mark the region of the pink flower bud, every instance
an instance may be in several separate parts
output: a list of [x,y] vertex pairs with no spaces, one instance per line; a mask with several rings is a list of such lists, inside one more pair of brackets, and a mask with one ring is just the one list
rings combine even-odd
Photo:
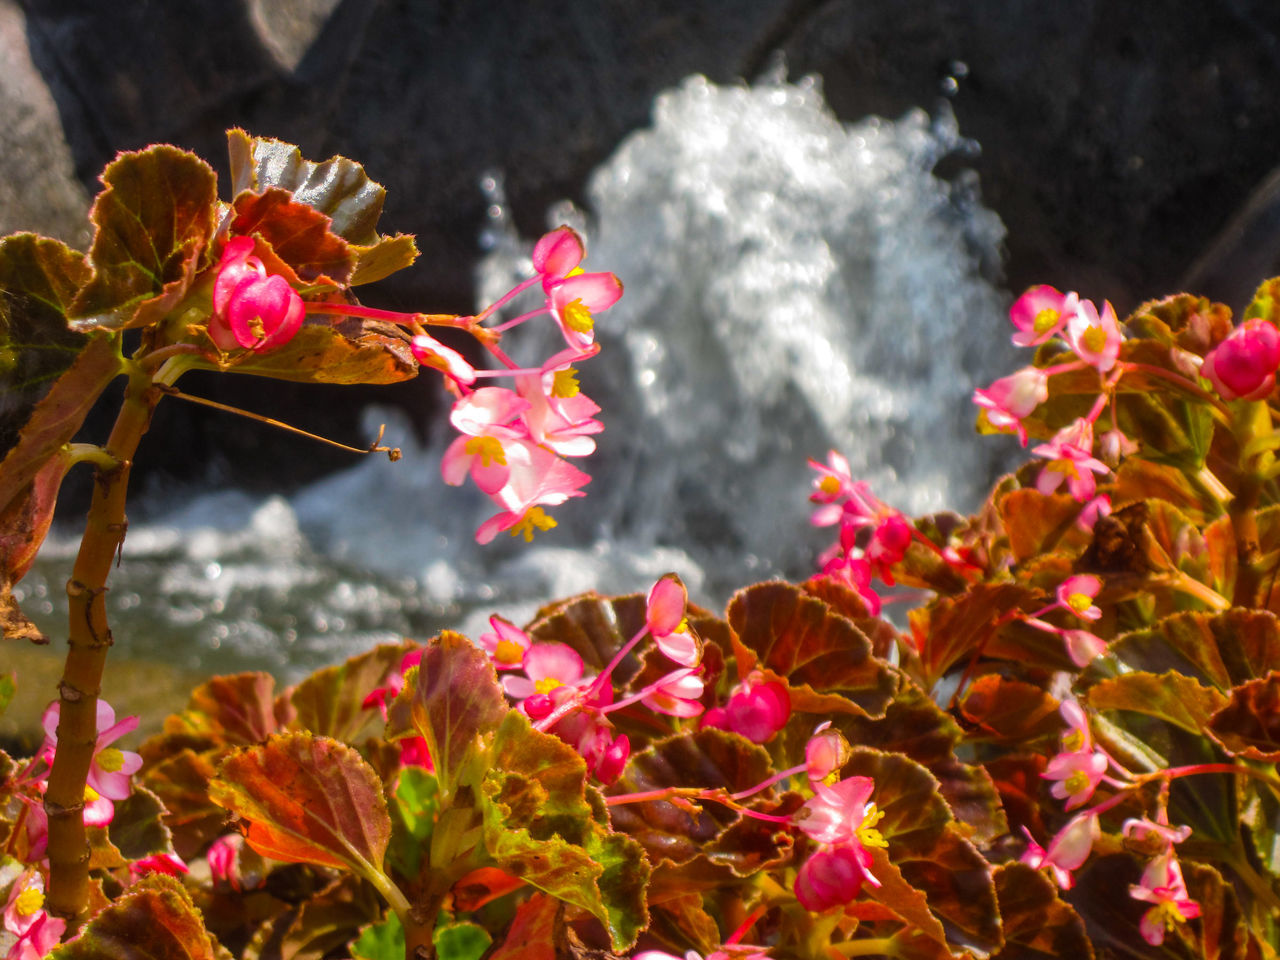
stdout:
[[213,294],[214,313],[207,328],[211,339],[223,350],[246,348],[262,353],[282,346],[294,336],[303,323],[305,307],[300,297],[283,276],[268,274],[260,258],[253,256],[254,242],[251,237],[234,237],[227,243],[217,270]]
[[770,739],[785,725],[791,714],[790,699],[784,684],[777,681],[762,682],[760,674],[754,674],[732,694],[724,707],[709,711],[702,725],[715,727],[735,732],[756,743],[764,743]]
[[1216,391],[1226,400],[1242,399],[1257,400],[1265,398],[1274,387],[1276,370],[1280,365],[1280,333],[1274,325],[1261,318],[1253,318],[1238,327],[1205,357],[1201,370],[1202,375],[1208,378]]
[[841,846],[830,849],[820,849],[803,864],[798,872],[794,888],[797,899],[808,910],[817,912],[848,903],[858,896],[863,882],[869,875],[867,870],[871,861],[870,854],[862,847]]
[[831,727],[831,722],[827,721],[818,726],[806,745],[805,754],[807,776],[812,781],[821,781],[844,765],[851,753],[851,749],[845,737],[837,730]]

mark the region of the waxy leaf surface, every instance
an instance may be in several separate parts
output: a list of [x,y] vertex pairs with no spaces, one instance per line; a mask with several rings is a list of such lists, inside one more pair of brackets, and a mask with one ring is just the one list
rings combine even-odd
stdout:
[[789,682],[792,710],[807,712],[883,715],[902,679],[894,668],[873,656],[870,639],[848,619],[836,613],[824,602],[790,584],[773,582],[754,585],[737,592],[730,602],[726,616],[735,635],[734,650],[741,674],[759,665]]
[[1127,633],[1112,644],[1111,652],[1131,666],[1151,673],[1180,672],[1225,691],[1239,683],[1266,676],[1280,660],[1280,632],[1275,615],[1265,611],[1236,608],[1221,614],[1183,613],[1164,618],[1152,629]]
[[1172,671],[1159,675],[1138,671],[1106,679],[1089,688],[1086,694],[1087,703],[1095,710],[1126,710],[1158,717],[1193,733],[1202,733],[1208,724],[1210,717],[1227,703],[1227,698],[1215,688],[1204,686],[1192,677]]
[[1280,762],[1280,671],[1273,670],[1266,677],[1246,682],[1233,688],[1229,700],[1214,713],[1207,726],[1211,736],[1233,755],[1268,763]]
[[555,737],[533,730],[522,713],[508,711],[495,736],[490,767],[484,779],[484,840],[489,853],[505,871],[566,902],[586,910],[604,923],[616,951],[631,946],[646,922],[645,888],[650,868],[638,841],[611,830],[604,800],[594,788],[587,787],[585,762],[573,749]]
[[[567,644],[582,657],[586,673],[598,673],[610,662],[614,655],[645,623],[646,599],[642,594],[609,597],[590,592],[540,610],[536,620],[528,626],[527,633],[534,642],[557,642]],[[625,687],[640,669],[640,655],[634,650],[625,656],[612,675],[615,687]],[[637,649],[643,650],[648,641],[643,641]]]
[[1012,744],[1027,744],[1046,738],[1055,737],[1064,727],[1058,712],[1059,702],[1039,687],[1022,681],[1012,680],[993,674],[987,674],[976,679],[970,684],[960,703],[961,715],[976,728],[970,736]]
[[242,354],[226,369],[239,373],[255,374],[295,382],[350,384],[389,384],[412,378],[418,371],[418,366],[409,349],[407,337],[397,328],[386,323],[352,318],[324,318],[306,321],[292,339],[280,348],[261,354]]
[[108,827],[108,835],[113,845],[129,860],[138,860],[154,854],[173,852],[172,834],[163,821],[164,805],[155,793],[138,784],[134,784],[128,797],[115,803],[115,815]]
[[398,644],[384,644],[349,659],[345,663],[324,668],[311,674],[295,687],[289,698],[296,712],[293,723],[298,728],[354,744],[372,727],[382,727],[382,718],[376,707],[363,707],[363,700],[372,690],[385,684],[388,675],[397,672],[405,655],[417,648],[416,644],[406,642]]
[[168,876],[150,875],[143,878],[93,918],[79,937],[56,948],[48,955],[53,960],[221,960],[227,955],[213,941],[204,926],[200,913],[180,883]]
[[957,597],[940,598],[927,606],[910,611],[911,630],[925,673],[926,686],[931,687],[954,665],[980,648],[985,650],[1000,628],[998,622],[1004,614],[1028,605],[1036,597],[1036,591],[1013,583],[984,584],[979,582]]
[[295,200],[289,191],[281,188],[268,188],[259,193],[245,192],[236,197],[233,206],[233,218],[230,229],[233,235],[244,236],[256,235],[269,243],[275,255],[288,264],[298,278],[305,283],[328,281],[340,286],[345,285],[354,271],[354,255],[348,243],[330,230],[330,218],[304,203]]
[[96,197],[90,216],[96,228],[89,256],[95,273],[77,295],[70,311],[80,329],[103,327],[117,329],[156,322],[186,294],[216,224],[217,178],[210,166],[193,154],[168,145],[158,145],[139,152],[120,154],[100,176],[106,188]]
[[380,779],[354,749],[329,738],[294,733],[274,735],[264,744],[238,750],[223,760],[209,791],[213,799],[249,822],[248,843],[262,855],[282,860],[351,868],[363,874],[380,869],[392,830]]
[[1055,884],[1039,871],[1017,861],[995,867],[995,885],[1005,941],[1005,946],[994,955],[995,960],[1054,960],[1069,957],[1079,960],[1092,960],[1094,952],[1085,931],[1083,920],[1072,907],[1059,898]]
[[1088,536],[1076,523],[1082,506],[1067,493],[1044,495],[1034,488],[1021,488],[1009,492],[998,499],[998,508],[1015,559],[1021,563],[1042,553],[1057,549],[1083,548],[1088,542]]

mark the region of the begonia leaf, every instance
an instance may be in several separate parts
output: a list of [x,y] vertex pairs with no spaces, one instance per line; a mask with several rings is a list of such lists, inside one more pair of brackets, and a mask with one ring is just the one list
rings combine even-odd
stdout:
[[980,648],[985,649],[1000,627],[1000,620],[1007,614],[1022,607],[1037,596],[1037,592],[1021,585],[1006,583],[975,583],[965,593],[955,597],[938,598],[927,606],[911,610],[908,614],[915,647],[919,653],[925,674],[926,685],[930,688],[954,665]]
[[119,154],[100,176],[105,188],[96,198],[90,216],[96,228],[89,255],[95,273],[78,293],[70,311],[77,327],[84,330],[100,327],[115,329],[158,322],[187,292],[217,222],[217,180],[212,168],[197,156],[169,145],[155,145],[142,151]]
[[263,744],[239,749],[223,759],[209,790],[213,800],[249,822],[247,843],[263,855],[282,860],[350,868],[365,875],[380,870],[392,830],[380,779],[354,749],[330,738],[290,733],[274,735]]
[[1256,290],[1253,297],[1241,317],[1241,322],[1255,318],[1263,318],[1274,324],[1280,321],[1280,277],[1272,277],[1262,282]]
[[108,835],[113,845],[129,860],[139,860],[151,855],[173,852],[172,834],[164,822],[165,807],[157,795],[140,784],[134,784],[128,797],[115,803],[114,817],[108,827]]
[[1124,322],[1134,336],[1158,340],[1166,346],[1176,346],[1195,352],[1202,352],[1228,335],[1233,328],[1230,308],[1220,303],[1210,301],[1206,298],[1186,293],[1181,293],[1164,298],[1145,302],[1136,308]]
[[297,146],[270,138],[250,137],[241,130],[228,130],[233,190],[238,194],[244,190],[265,191],[271,188],[281,188],[292,193],[293,199],[331,218],[333,233],[352,243],[367,245],[377,243],[376,225],[385,199],[385,189],[368,177],[360,164],[339,155],[319,163],[304,160]]
[[980,955],[988,955],[1004,944],[993,876],[993,867],[970,841],[963,838],[953,824],[949,824],[929,850],[916,853],[905,853],[890,840],[890,855],[907,882],[924,894],[931,912],[940,919],[952,949],[968,949]]
[[860,776],[870,777],[875,785],[870,799],[885,816],[876,827],[888,842],[890,858],[896,863],[907,857],[915,857],[934,849],[953,818],[947,803],[940,795],[938,782],[924,766],[901,755],[861,746],[854,746],[849,760],[840,770],[841,778]]
[[1076,886],[1061,895],[1083,918],[1096,953],[1104,957],[1123,957],[1188,960],[1201,955],[1188,949],[1181,939],[1186,925],[1178,925],[1178,929],[1168,932],[1162,945],[1158,947],[1148,944],[1139,932],[1139,924],[1144,914],[1152,905],[1130,896],[1130,886],[1139,883],[1143,865],[1127,853],[1103,856],[1093,856],[1076,875]]
[[93,917],[78,937],[53,949],[49,956],[50,960],[220,960],[227,955],[216,943],[205,928],[199,911],[179,882],[168,876],[153,874],[142,878],[116,900]]
[[480,770],[471,770],[480,760],[485,749],[483,738],[494,730],[510,710],[496,678],[494,668],[487,655],[464,636],[446,631],[425,645],[419,666],[407,675],[404,690],[389,707],[387,737],[393,739],[414,733],[426,739],[437,777],[447,792],[452,793],[460,782],[469,782],[473,772],[478,777]]
[[884,849],[871,849],[871,872],[880,883],[879,887],[864,884],[863,893],[866,898],[889,909],[895,917],[916,931],[944,945],[948,941],[941,921],[930,911],[926,895],[906,880],[898,866],[890,861]]
[[354,253],[344,239],[330,231],[331,219],[305,203],[296,201],[288,190],[275,187],[256,192],[244,192],[235,198],[232,208],[231,234],[239,236],[255,235],[267,241],[276,255],[289,266],[298,278],[306,284],[327,281],[341,286],[346,284],[354,271]]
[[646,923],[645,889],[650,867],[637,840],[611,830],[603,797],[586,783],[586,764],[574,750],[555,737],[533,730],[524,715],[509,710],[497,730],[490,764],[483,783],[484,840],[488,852],[505,871],[566,902],[582,908],[603,922],[616,951],[631,946]]
[[[533,642],[557,642],[566,644],[582,657],[585,672],[597,673],[607,665],[616,653],[645,623],[646,598],[642,593],[611,597],[589,592],[542,609],[526,631]],[[620,662],[613,675],[615,686],[626,686],[640,668],[640,658],[634,650]]]
[[995,885],[1005,941],[1005,946],[993,955],[993,960],[1057,960],[1068,957],[1080,960],[1092,960],[1094,953],[1082,919],[1076,911],[1059,897],[1056,886],[1041,872],[1021,863],[1011,862],[995,867]]
[[203,741],[205,749],[222,746],[242,746],[261,743],[282,726],[274,690],[275,680],[270,674],[263,672],[246,672],[238,674],[213,677],[192,692],[186,710],[165,719],[165,734],[196,738]]
[[[773,774],[768,751],[743,737],[717,729],[709,728],[662,739],[640,752],[632,754],[620,779],[608,789],[607,795],[639,793],[692,784],[710,790],[723,788],[728,794],[739,793],[762,782]],[[631,835],[643,845],[651,863],[657,865],[666,860],[678,865],[716,850],[716,838],[740,816],[729,807],[711,801],[694,805],[666,800],[651,800],[611,807],[613,828]]]
[[148,760],[140,779],[159,798],[165,809],[164,822],[171,832],[175,853],[188,860],[223,832],[228,817],[226,810],[212,801],[208,793],[209,784],[217,771],[211,756],[184,749],[155,762]]
[[278,948],[281,960],[323,960],[352,941],[361,929],[381,916],[383,905],[372,887],[347,874],[339,878],[301,903],[297,912],[280,934]]
[[351,248],[356,258],[355,268],[347,283],[350,287],[374,282],[413,264],[419,254],[414,236],[406,234],[396,234],[388,237],[381,237],[372,244],[353,244]]
[[1231,689],[1229,700],[1224,700],[1208,722],[1208,733],[1232,755],[1269,763],[1280,761],[1280,671],[1273,670],[1265,677],[1239,684]]
[[1181,865],[1189,897],[1200,905],[1200,943],[1203,957],[1215,960],[1252,960],[1266,955],[1264,945],[1274,944],[1280,920],[1273,911],[1266,911],[1264,926],[1253,924],[1245,917],[1234,889],[1218,870],[1208,864],[1185,860]]
[[1063,725],[1058,712],[1058,701],[1044,690],[1032,684],[1005,678],[995,674],[988,674],[977,678],[971,683],[960,702],[961,716],[977,728],[969,733],[970,739],[989,739],[996,742],[1030,746],[1040,739],[1056,737]]
[[1267,611],[1237,608],[1218,614],[1195,612],[1176,614],[1164,618],[1150,629],[1129,632],[1112,643],[1110,652],[1131,667],[1152,673],[1179,672],[1226,691],[1239,683],[1265,676],[1280,660],[1280,633],[1275,615]]
[[1010,821],[1025,825],[1035,833],[1042,834],[1046,832],[1040,802],[1040,794],[1044,781],[1041,776],[1047,764],[1047,757],[1041,754],[1013,754],[984,762],[983,766],[991,778],[1000,797],[1001,803]]
[[705,908],[703,896],[695,891],[668,898],[656,904],[650,898],[650,924],[646,932],[646,939],[656,939],[665,947],[681,956],[687,949],[694,949],[704,955],[712,952],[721,943],[721,935],[717,923]]
[[[1140,444],[1143,457],[1153,462],[1168,464],[1193,473],[1203,468],[1213,433],[1212,409],[1197,396],[1194,400],[1177,396],[1178,389],[1165,379],[1157,381],[1140,372],[1123,377],[1115,401],[1119,427],[1129,439]],[[1168,360],[1168,349],[1149,342],[1126,344],[1122,351],[1123,359],[1152,366],[1163,366],[1177,373]]]
[[351,960],[402,960],[405,956],[405,939],[403,926],[395,913],[389,911],[384,920],[367,926],[361,931],[360,937],[350,944]]
[[563,905],[552,897],[537,893],[517,907],[515,916],[508,928],[505,939],[490,956],[488,960],[557,960],[558,954],[556,945],[563,942]]
[[417,376],[418,366],[410,351],[407,335],[397,327],[384,322],[345,317],[332,322],[326,317],[311,319],[304,323],[295,336],[279,348],[260,354],[241,354],[225,369],[294,382],[347,384],[391,384]]
[[804,592],[826,603],[835,612],[851,620],[871,641],[873,655],[882,659],[891,656],[901,637],[900,633],[890,622],[871,615],[859,594],[851,588],[832,577],[815,577],[804,582],[800,587]]
[[524,881],[494,867],[487,866],[474,869],[456,881],[450,889],[454,910],[469,912],[474,911],[493,901],[526,885]]
[[1192,677],[1172,671],[1159,675],[1138,671],[1103,680],[1089,688],[1085,695],[1088,705],[1097,710],[1126,710],[1158,717],[1193,733],[1203,733],[1211,715],[1227,704],[1227,698],[1215,688],[1204,686]]
[[1151,500],[1164,501],[1179,509],[1194,522],[1203,522],[1206,509],[1212,507],[1211,498],[1192,485],[1184,471],[1175,467],[1154,462],[1141,457],[1129,457],[1122,462],[1117,470],[1111,489],[1112,501],[1117,504]]
[[349,659],[345,663],[324,668],[313,673],[298,684],[288,698],[297,712],[293,723],[297,728],[355,744],[372,726],[382,727],[382,718],[375,707],[364,707],[363,701],[370,691],[383,684],[390,673],[397,672],[405,655],[417,648],[416,644],[405,642],[397,644],[384,644]]
[[1081,507],[1070,494],[1060,493],[1046,495],[1033,488],[1021,488],[1006,493],[996,502],[1015,560],[1020,563],[1049,550],[1083,548],[1088,542],[1088,536],[1076,523]]
[[740,672],[745,674],[757,665],[788,681],[793,711],[883,715],[902,679],[895,669],[872,654],[871,640],[850,620],[834,612],[825,602],[786,582],[760,583],[737,592],[728,604],[727,619],[735,635],[733,645]]
[[492,942],[492,937],[484,928],[476,924],[463,921],[438,926],[433,932],[433,944],[435,948],[437,960],[479,960]]
[[433,829],[438,803],[438,784],[434,775],[421,767],[406,766],[399,772],[389,806],[393,829],[392,838],[388,854],[388,863],[406,877],[411,878],[418,876],[424,852]]

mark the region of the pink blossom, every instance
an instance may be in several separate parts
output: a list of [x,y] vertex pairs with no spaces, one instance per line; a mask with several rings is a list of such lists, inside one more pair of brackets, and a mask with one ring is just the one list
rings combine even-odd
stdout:
[[680,717],[698,716],[704,710],[700,700],[704,690],[704,682],[698,674],[698,667],[684,667],[671,672],[646,688],[641,698],[644,704],[654,711]]
[[704,716],[702,726],[710,726],[735,732],[756,743],[766,743],[785,725],[791,714],[790,699],[785,684],[778,681],[765,681],[761,672],[754,671],[732,693],[724,705],[708,711]]
[[1102,612],[1092,601],[1101,590],[1101,580],[1092,574],[1080,574],[1069,577],[1060,584],[1056,592],[1057,603],[1059,607],[1083,619],[1093,621],[1101,618]]
[[243,842],[243,837],[237,834],[220,836],[210,846],[205,854],[215,886],[227,886],[238,893],[242,890],[242,879],[236,864]]
[[534,247],[531,257],[533,268],[540,277],[545,292],[549,293],[552,286],[578,268],[585,255],[585,248],[579,235],[569,226],[562,226],[540,237]]
[[1050,791],[1053,796],[1067,800],[1065,809],[1070,810],[1082,805],[1092,796],[1108,767],[1108,759],[1100,752],[1071,751],[1060,753],[1052,758],[1041,775],[1045,779],[1054,781]]
[[451,485],[460,485],[469,473],[478,487],[487,494],[496,494],[506,485],[510,477],[506,443],[528,437],[525,427],[512,425],[529,407],[528,401],[507,388],[485,387],[474,391],[456,401],[450,415],[450,422],[461,435],[450,444],[442,457],[441,470],[444,481]]
[[594,342],[594,315],[612,306],[623,294],[622,282],[612,273],[579,273],[553,283],[548,291],[548,308],[569,347],[579,351],[588,347]]
[[587,456],[594,452],[596,445],[593,435],[603,431],[603,424],[594,418],[601,407],[580,391],[573,377],[574,368],[565,363],[560,369],[544,367],[541,375],[526,375],[517,378],[517,391],[529,404],[521,418],[531,438],[562,456],[570,457]]
[[1086,532],[1092,532],[1099,518],[1110,515],[1112,510],[1110,497],[1104,493],[1095,496],[1086,503],[1078,515],[1076,521],[1077,526]]
[[889,567],[902,561],[913,539],[913,526],[899,513],[893,510],[881,520],[873,530],[864,553],[865,558],[874,566],[883,581],[891,587],[895,584]]
[[843,845],[818,850],[808,858],[798,871],[794,887],[795,896],[802,906],[811,911],[819,912],[848,903],[858,896],[864,881],[879,886],[869,869],[872,861],[870,852],[860,845]]
[[1018,331],[1012,337],[1013,344],[1020,346],[1034,346],[1045,342],[1064,329],[1070,317],[1075,314],[1079,303],[1078,295],[1073,292],[1064,295],[1051,286],[1039,285],[1028,289],[1010,308],[1010,319]]
[[1111,469],[1117,469],[1123,458],[1135,453],[1139,449],[1139,445],[1118,428],[1112,428],[1104,433],[1099,437],[1100,457]]
[[858,832],[865,824],[869,810],[874,813],[875,805],[868,802],[874,790],[874,783],[870,777],[858,776],[844,779],[830,786],[820,781],[811,781],[815,795],[794,815],[796,824],[810,838],[821,844],[833,845],[858,841]]
[[526,633],[504,618],[495,614],[488,620],[494,632],[482,634],[477,642],[490,656],[491,661],[498,670],[513,670],[522,668],[525,652],[531,647],[531,641]]
[[420,365],[439,370],[456,382],[467,385],[474,383],[477,377],[475,369],[460,353],[427,334],[416,334],[410,341],[410,351]]
[[1048,398],[1048,376],[1040,369],[1029,366],[1012,375],[997,380],[984,390],[976,389],[973,394],[973,402],[985,411],[987,422],[998,431],[1016,431],[1022,445],[1026,447],[1028,436],[1022,420]]
[[1200,372],[1209,379],[1215,390],[1226,400],[1244,399],[1254,401],[1264,399],[1274,388],[1276,371],[1280,364],[1280,331],[1270,322],[1262,318],[1252,318],[1236,328],[1205,357]]
[[1056,632],[1064,641],[1066,652],[1076,666],[1082,668],[1086,667],[1096,658],[1106,653],[1108,646],[1106,641],[1092,632],[1082,629],[1063,629]]
[[1042,469],[1037,480],[1037,489],[1043,494],[1050,494],[1065,481],[1073,498],[1082,503],[1091,499],[1096,491],[1096,482],[1093,473],[1109,473],[1107,466],[1092,456],[1092,423],[1083,419],[1078,419],[1069,426],[1059,431],[1049,443],[1039,445],[1031,450],[1035,454],[1051,461]]
[[1047,850],[1038,845],[1024,825],[1023,830],[1028,840],[1028,846],[1020,861],[1036,869],[1049,867],[1059,888],[1064,890],[1072,888],[1074,881],[1070,871],[1078,869],[1088,857],[1094,843],[1100,835],[1100,827],[1097,815],[1092,813],[1081,813],[1070,820],[1051,841]]
[[1139,930],[1144,939],[1153,946],[1162,945],[1166,931],[1187,920],[1200,916],[1200,905],[1190,898],[1180,866],[1170,848],[1152,860],[1144,871],[1138,884],[1130,886],[1130,895],[1137,899],[1154,904],[1144,915],[1139,924]]
[[292,339],[303,323],[306,308],[301,298],[283,276],[268,275],[261,259],[252,255],[256,242],[250,237],[241,236],[231,239],[224,248],[216,274],[212,299],[214,312],[208,324],[209,335],[221,350],[245,348],[261,353],[280,347]]
[[1065,337],[1073,352],[1082,360],[1102,373],[1106,373],[1115,365],[1123,338],[1114,309],[1109,302],[1105,302],[1101,314],[1090,300],[1081,301],[1074,313],[1069,317],[1065,332]]
[[405,674],[411,669],[419,665],[423,652],[420,648],[405,654],[402,658],[397,671],[388,675],[385,685],[376,688],[367,695],[362,702],[362,708],[367,709],[377,705],[385,720],[386,714],[386,704],[397,697],[403,689]]
[[830,577],[850,587],[862,600],[869,614],[874,617],[880,614],[882,603],[880,596],[871,586],[872,574],[871,565],[866,559],[844,554],[839,554],[827,558],[821,567],[820,575]]
[[1160,842],[1163,852],[1167,851],[1171,846],[1185,841],[1192,834],[1192,828],[1186,824],[1174,828],[1166,822],[1154,822],[1144,817],[1142,818],[1132,818],[1125,820],[1122,826],[1123,837],[1131,837],[1140,842],[1154,836]]
[[701,658],[701,643],[690,629],[686,617],[687,591],[679,577],[672,572],[660,578],[650,590],[646,604],[646,625],[656,644],[668,658],[688,668],[697,665]]
[[502,509],[483,523],[475,534],[476,541],[482,544],[490,542],[497,533],[506,530],[532,540],[535,529],[547,530],[555,526],[555,521],[542,510],[542,505],[558,505],[570,498],[585,495],[578,489],[590,481],[591,477],[557,456],[554,452],[529,441],[514,441],[503,446],[510,470],[507,483],[491,497]]
[[811,782],[820,782],[839,769],[847,760],[851,752],[850,746],[844,736],[831,726],[831,721],[825,721],[819,725],[806,743],[805,756],[806,773]]
[[59,943],[66,927],[64,920],[50,916],[44,909],[44,883],[41,875],[31,870],[19,876],[12,886],[3,914],[4,930],[16,937],[4,960],[40,960]]
[[187,864],[174,853],[161,853],[149,856],[130,863],[128,868],[133,882],[145,875],[152,873],[160,873],[175,877],[190,872]]
[[[130,776],[142,766],[140,754],[111,747],[111,743],[137,728],[139,719],[136,715],[116,722],[114,709],[104,699],[98,699],[96,709],[96,723],[97,735],[86,785],[98,797],[86,797],[93,802],[99,797],[109,800],[124,800],[131,794]],[[42,716],[42,725],[45,735],[43,749],[51,759],[57,747],[57,729],[60,717],[60,701],[53,701]]]
[[849,463],[845,457],[833,449],[828,452],[826,467],[811,458],[807,464],[819,474],[813,481],[814,490],[809,496],[810,501],[821,505],[810,519],[814,526],[828,526],[840,521],[844,513],[843,504],[854,492],[855,486],[851,476]]
[[525,651],[522,665],[526,676],[505,676],[502,681],[504,691],[511,696],[522,701],[536,694],[547,695],[562,687],[574,688],[583,684],[584,664],[580,655],[566,644],[558,642],[532,643]]

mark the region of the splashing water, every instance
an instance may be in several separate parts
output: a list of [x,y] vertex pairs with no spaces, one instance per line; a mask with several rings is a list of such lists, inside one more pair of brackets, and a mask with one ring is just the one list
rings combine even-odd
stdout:
[[[644,590],[665,570],[679,570],[695,598],[718,607],[734,587],[771,575],[806,576],[821,537],[808,532],[809,458],[838,447],[881,498],[911,512],[974,507],[991,481],[1001,446],[974,442],[969,392],[1011,365],[1001,314],[1008,298],[987,279],[998,266],[1003,227],[979,202],[971,171],[949,182],[931,174],[940,158],[973,151],[944,107],[936,120],[917,110],[894,122],[871,118],[850,126],[833,118],[814,79],[721,87],[696,76],[656,99],[653,127],[630,135],[588,184],[589,219],[568,204],[551,212],[549,227],[569,221],[590,239],[588,268],[613,270],[627,284],[623,301],[596,320],[602,354],[582,368],[582,389],[601,404],[606,427],[595,456],[581,464],[594,476],[586,495],[553,511],[561,526],[535,541],[476,547],[471,534],[492,508],[475,490],[445,487],[438,474],[447,425],[441,424],[425,448],[408,443],[397,465],[371,458],[286,500],[253,503],[242,495],[213,494],[130,533],[112,597],[117,639],[182,636],[188,661],[207,665],[215,647],[220,669],[256,666],[291,676],[404,632],[425,636],[447,624],[472,633],[494,608],[520,618],[548,600],[595,587],[605,593]],[[529,271],[529,242],[512,235],[495,176],[480,299],[488,302]],[[68,539],[18,589],[38,606],[74,547]],[[511,333],[507,343],[518,361],[531,362],[557,348],[529,325]],[[410,427],[374,410],[369,421],[392,420],[388,437],[409,437]],[[172,659],[172,639],[134,646]]]

